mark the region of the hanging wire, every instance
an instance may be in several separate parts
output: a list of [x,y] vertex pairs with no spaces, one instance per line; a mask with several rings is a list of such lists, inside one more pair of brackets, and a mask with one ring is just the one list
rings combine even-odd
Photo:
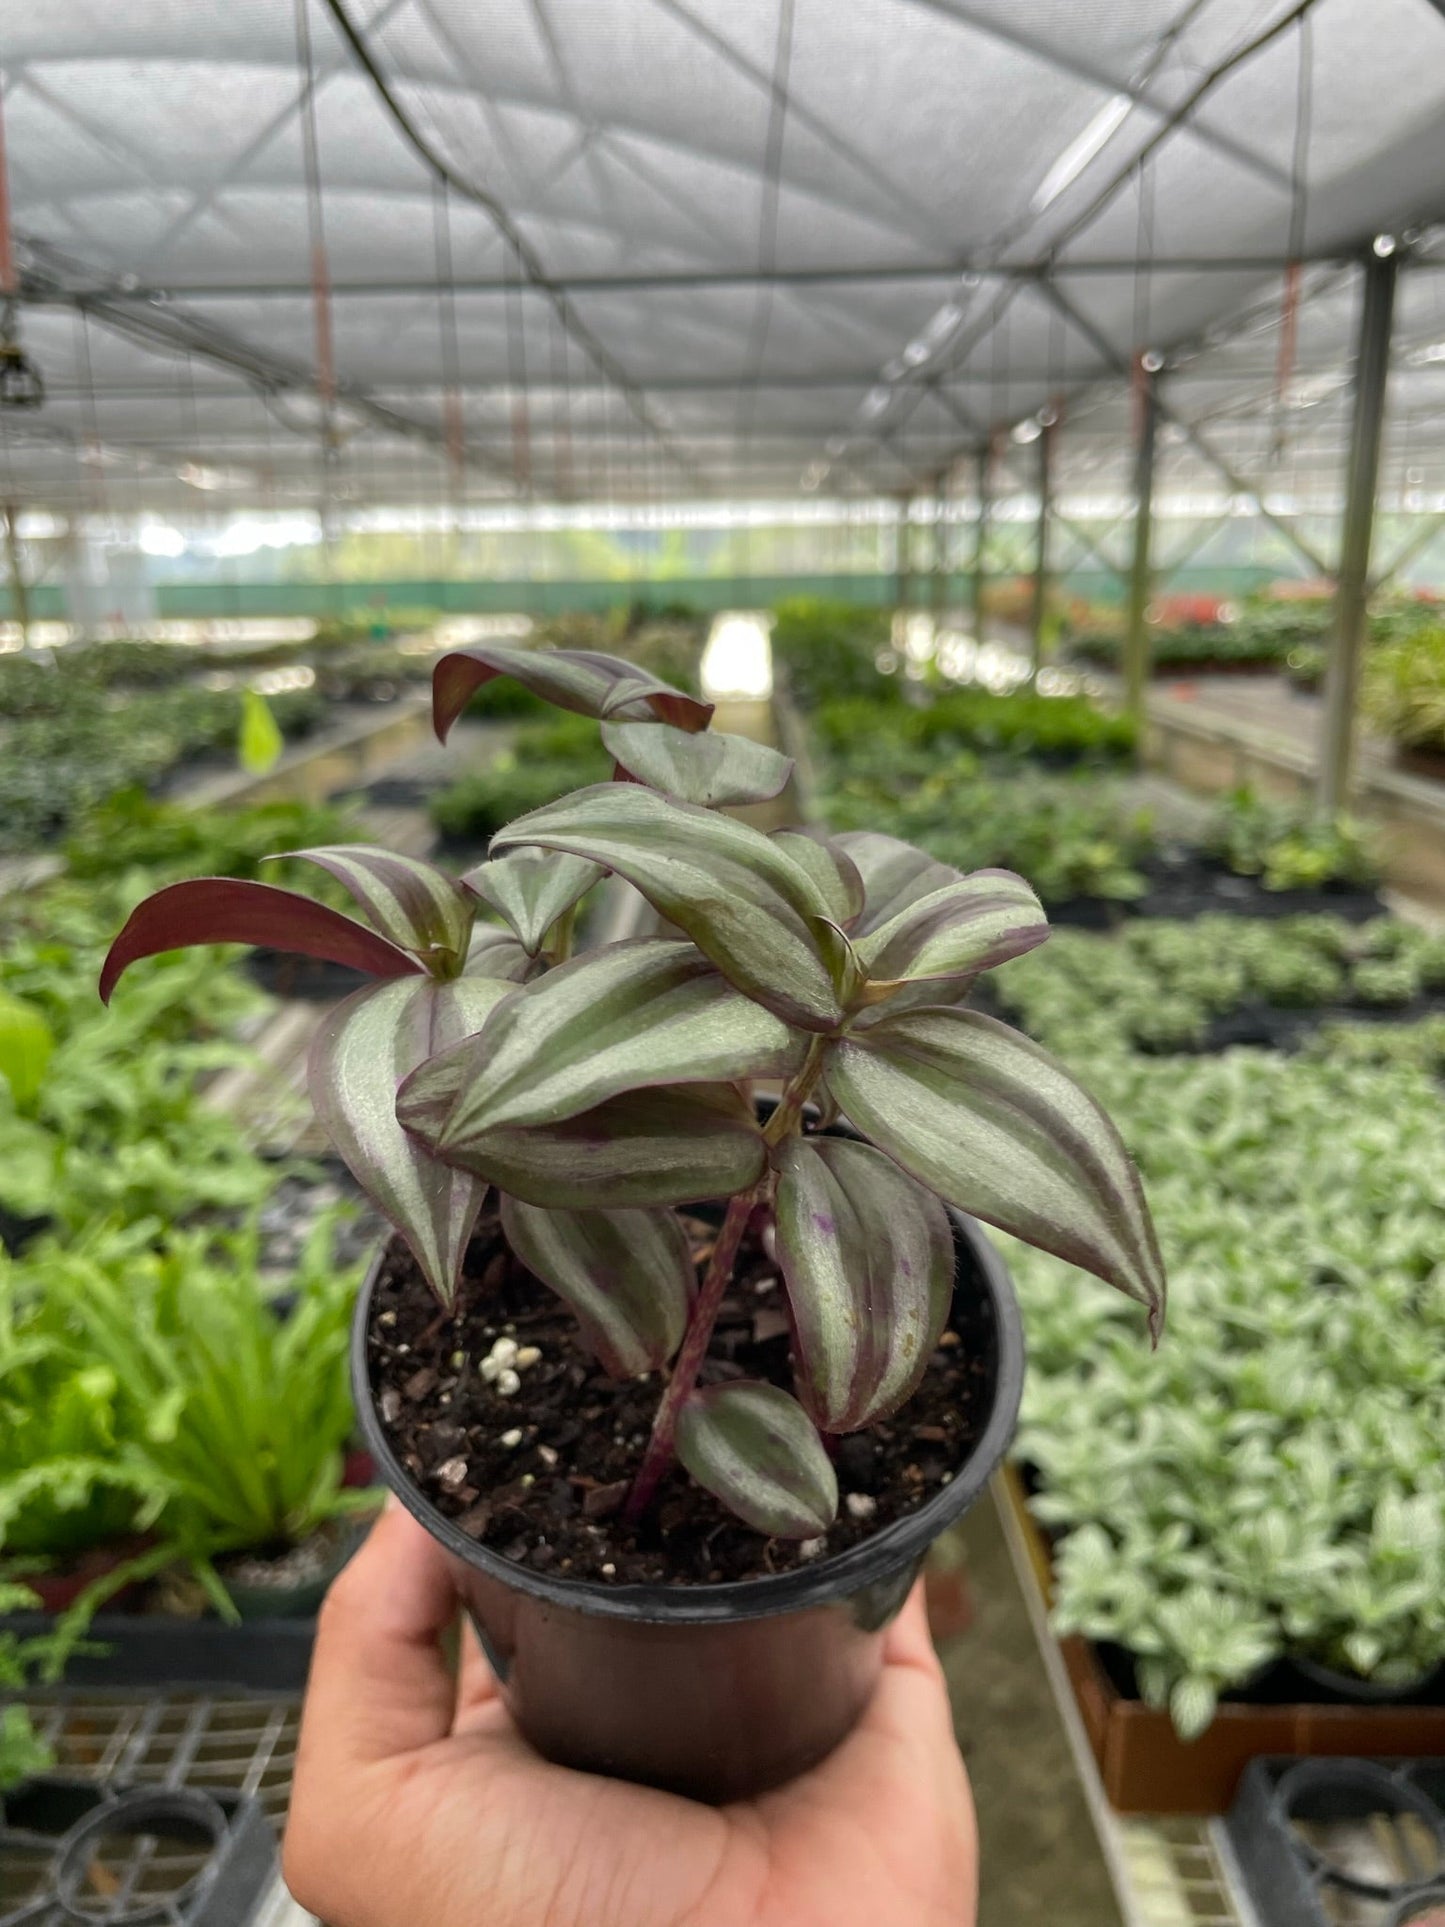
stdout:
[[550,356],[552,391],[552,484],[554,496],[563,501],[574,500],[576,489],[574,467],[571,373],[568,340],[566,331],[554,325],[550,331]]
[[1131,369],[1131,444],[1137,449],[1144,431],[1148,387],[1157,362],[1152,345],[1152,324],[1153,264],[1155,249],[1155,178],[1151,165],[1141,160],[1138,171],[1135,268],[1133,283],[1133,303]]
[[510,248],[505,255],[505,281],[504,308],[506,320],[506,349],[511,408],[512,469],[516,492],[524,499],[532,493],[531,431],[529,406],[522,263]]
[[88,312],[83,307],[78,310],[78,355],[81,390],[84,447],[81,457],[87,476],[83,494],[88,497],[91,511],[108,524],[112,521],[104,461],[104,449],[100,433],[90,345]]
[[295,0],[295,33],[301,88],[299,108],[309,236],[317,395],[320,419],[319,444],[322,535],[329,552],[334,535],[337,442],[335,432],[336,372],[330,272],[326,242],[315,96],[316,80],[308,0]]
[[1268,457],[1271,466],[1277,466],[1284,458],[1288,429],[1290,388],[1295,370],[1303,256],[1306,238],[1308,210],[1308,165],[1313,113],[1313,22],[1307,14],[1299,16],[1296,32],[1298,59],[1295,131],[1291,159],[1291,203],[1286,264],[1283,277],[1278,344],[1272,405],[1273,427]]
[[444,179],[433,182],[433,215],[440,358],[442,377],[442,411],[448,475],[448,494],[455,531],[466,486],[466,433],[461,385],[454,268],[448,185]]

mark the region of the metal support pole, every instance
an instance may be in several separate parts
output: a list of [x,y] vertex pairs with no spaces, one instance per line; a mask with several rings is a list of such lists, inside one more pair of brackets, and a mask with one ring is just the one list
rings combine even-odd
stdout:
[[1135,475],[1135,504],[1133,550],[1128,592],[1124,661],[1127,711],[1142,733],[1149,666],[1149,639],[1146,617],[1151,585],[1152,502],[1158,413],[1155,374],[1141,368],[1138,393],[1139,412]]
[[1354,398],[1345,509],[1335,598],[1333,632],[1326,673],[1323,725],[1317,781],[1317,803],[1321,815],[1333,815],[1344,806],[1350,786],[1360,659],[1365,630],[1369,585],[1368,580],[1380,452],[1389,374],[1392,323],[1399,263],[1397,251],[1384,255],[1373,253],[1366,258],[1354,382]]
[[948,478],[945,474],[939,478],[934,498],[933,544],[931,558],[930,607],[935,633],[943,624],[949,573],[947,508],[949,499]]
[[1031,677],[1036,679],[1043,662],[1048,588],[1048,544],[1052,488],[1052,463],[1053,423],[1044,426],[1038,440],[1038,509],[1030,623],[1030,645]]
[[911,549],[911,498],[903,495],[899,498],[896,531],[895,569],[896,573],[895,608],[906,613],[911,597],[912,554]]
[[985,606],[985,555],[990,507],[991,449],[986,445],[977,452],[976,469],[977,509],[971,586],[972,596],[973,637],[976,647],[984,646],[986,617]]
[[9,581],[12,617],[20,627],[22,647],[28,648],[30,637],[30,619],[28,586],[24,571],[18,536],[18,511],[14,503],[5,503],[3,510],[5,529],[5,543]]

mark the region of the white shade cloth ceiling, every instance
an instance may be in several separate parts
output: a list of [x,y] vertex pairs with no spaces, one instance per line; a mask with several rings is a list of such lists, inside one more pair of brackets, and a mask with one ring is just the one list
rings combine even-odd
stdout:
[[[1445,452],[1445,273],[1429,265],[1445,203],[1445,16],[1428,0],[800,0],[344,0],[344,10],[395,103],[455,179],[445,199],[324,0],[306,0],[312,76],[300,65],[295,0],[0,0],[0,74],[25,342],[50,391],[40,415],[4,417],[0,481],[18,500],[76,503],[107,469],[158,503],[188,496],[197,476],[225,501],[314,501],[319,489],[379,501],[537,497],[784,496],[806,487],[854,494],[927,488],[996,431],[1061,398],[1064,458],[1102,476],[1127,469],[1129,361],[1145,345],[1171,357],[1170,398],[1246,474],[1279,457],[1269,413],[1279,374],[1280,264],[1296,250],[1308,257],[1294,366],[1295,462],[1337,466],[1359,272],[1338,263],[1382,232],[1419,231],[1419,262],[1402,277],[1395,410],[1419,462]],[[339,400],[333,459],[319,456],[312,246],[318,213],[328,263]],[[492,213],[466,195],[467,183],[501,207],[549,286],[532,287]],[[460,391],[467,460],[461,485],[447,459],[448,385]],[[320,194],[309,198],[304,136],[310,90]],[[1201,96],[1210,74],[1287,22]],[[438,221],[449,239],[452,277],[443,297]],[[1048,268],[1068,314],[1034,276]]]

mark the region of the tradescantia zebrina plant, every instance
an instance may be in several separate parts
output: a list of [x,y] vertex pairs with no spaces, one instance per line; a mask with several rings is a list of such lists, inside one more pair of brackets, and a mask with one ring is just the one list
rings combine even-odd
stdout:
[[[639,1521],[673,1458],[759,1532],[809,1538],[827,1529],[838,1501],[828,1438],[884,1419],[916,1390],[951,1309],[955,1258],[946,1202],[1092,1272],[1144,1303],[1156,1338],[1164,1315],[1164,1271],[1137,1172],[1109,1118],[1059,1064],[1020,1034],[963,1004],[975,978],[1044,941],[1047,921],[1030,886],[1007,870],[962,874],[883,834],[762,833],[715,807],[778,795],[791,767],[773,750],[708,730],[711,708],[607,655],[484,649],[443,656],[434,674],[434,721],[443,739],[476,688],[498,674],[599,722],[616,775],[521,817],[494,839],[489,860],[456,883],[428,864],[361,847],[305,852],[356,897],[365,925],[292,892],[210,878],[174,885],[141,904],[115,942],[101,983],[104,996],[134,959],[187,942],[261,941],[358,966],[382,980],[345,1000],[322,1025],[309,1061],[313,1102],[338,1152],[401,1233],[443,1306],[454,1304],[470,1234],[489,1186],[500,1195],[500,1227],[520,1262],[570,1306],[598,1363],[617,1378],[668,1371],[626,1514]],[[768,1383],[698,1383],[716,1318],[747,1228],[769,1229],[791,1316],[796,1396]],[[577,905],[607,872],[632,883],[672,932],[571,955]],[[719,1203],[722,1222],[700,1286],[675,1206]],[[813,1123],[843,1114],[864,1140],[818,1135]],[[765,1122],[751,1098],[757,1078],[782,1088]]]

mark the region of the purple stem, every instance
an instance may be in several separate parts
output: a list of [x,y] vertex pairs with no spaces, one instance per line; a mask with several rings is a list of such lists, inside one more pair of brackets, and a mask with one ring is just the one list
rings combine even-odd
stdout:
[[693,1389],[706,1355],[720,1307],[730,1282],[742,1236],[762,1190],[761,1182],[731,1199],[664,1395],[656,1412],[649,1441],[624,1508],[623,1522],[634,1527],[643,1515],[673,1457],[677,1423],[682,1408]]

